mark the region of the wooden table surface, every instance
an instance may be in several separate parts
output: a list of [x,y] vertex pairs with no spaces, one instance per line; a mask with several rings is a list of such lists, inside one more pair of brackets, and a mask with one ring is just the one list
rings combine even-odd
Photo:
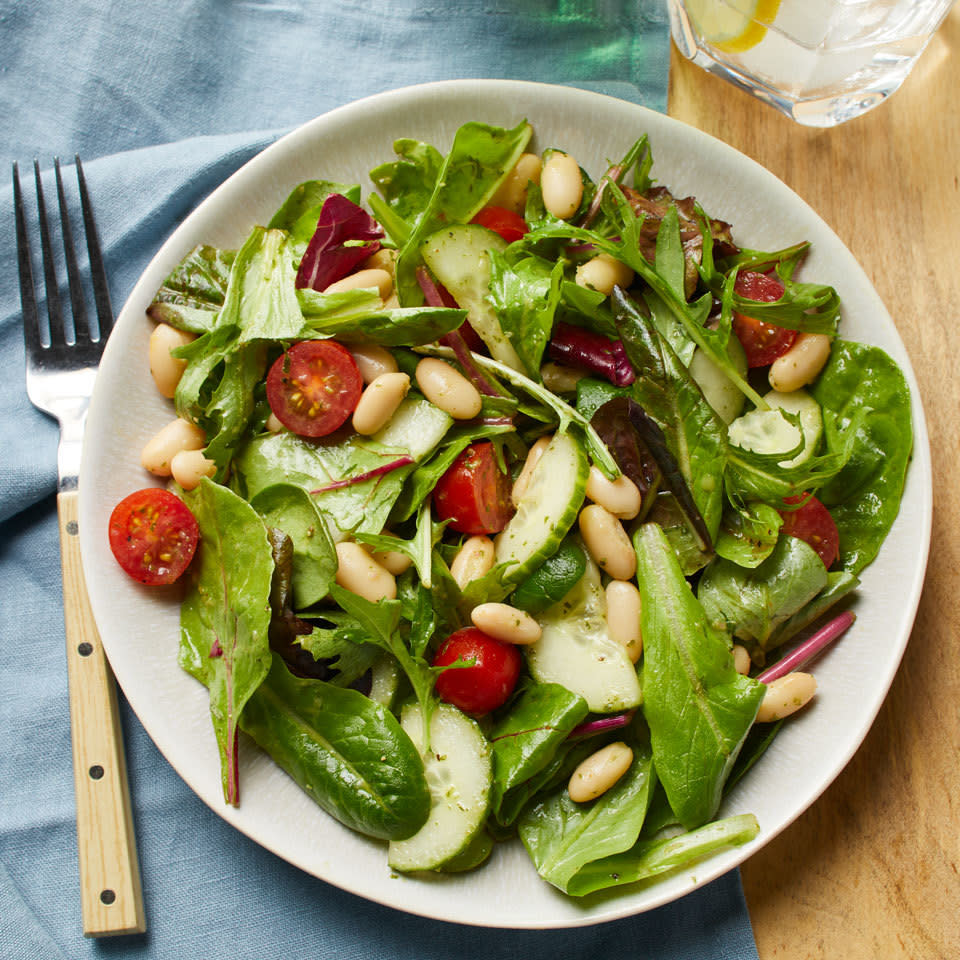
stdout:
[[902,664],[879,717],[854,759],[824,795],[793,825],[743,866],[742,875],[761,960],[836,960],[949,960],[960,957],[960,503],[957,474],[960,458],[960,7],[956,6],[901,89],[892,98],[864,116],[832,130],[806,129],[686,61],[673,49],[668,113],[731,144],[775,173],[819,212],[861,262],[897,324],[918,378],[930,434],[934,483],[933,537],[927,577],[916,623]]

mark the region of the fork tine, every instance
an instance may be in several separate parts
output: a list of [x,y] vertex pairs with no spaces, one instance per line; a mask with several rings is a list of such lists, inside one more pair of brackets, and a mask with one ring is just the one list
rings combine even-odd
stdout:
[[31,262],[29,241],[19,175],[18,164],[13,162],[13,187],[15,211],[18,263],[19,280],[24,331],[25,345],[28,356],[34,356],[41,347],[39,332],[39,318],[36,299],[34,275]]
[[114,319],[107,277],[102,255],[97,228],[82,166],[79,156],[75,155],[75,160],[88,253],[100,334],[99,339],[104,340],[108,337],[113,325]]
[[78,344],[91,339],[87,310],[79,270],[68,208],[62,178],[59,157],[54,160],[55,175],[61,224],[61,231],[73,319],[75,340]]
[[37,197],[38,215],[41,238],[41,245],[50,339],[51,344],[59,344],[65,342],[63,315],[56,275],[55,261],[54,261],[40,171],[39,162],[34,160],[34,169]]

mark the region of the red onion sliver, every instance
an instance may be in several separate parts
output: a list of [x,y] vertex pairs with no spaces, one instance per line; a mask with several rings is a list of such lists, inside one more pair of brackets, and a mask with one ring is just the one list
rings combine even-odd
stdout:
[[625,727],[630,723],[636,711],[629,711],[624,713],[604,717],[584,722],[572,729],[567,739],[583,739]]

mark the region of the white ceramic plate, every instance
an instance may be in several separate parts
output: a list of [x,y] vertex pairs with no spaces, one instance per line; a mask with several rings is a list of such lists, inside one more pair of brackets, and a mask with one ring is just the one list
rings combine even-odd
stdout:
[[[932,499],[928,441],[916,384],[906,353],[888,313],[851,254],[815,212],[769,172],[736,151],[694,129],[636,105],[576,89],[519,82],[467,80],[426,85],[378,95],[318,117],[265,150],[219,187],[173,234],[144,273],[124,307],[106,351],[88,421],[81,493],[81,532],[85,575],[106,650],[125,695],[164,755],[197,794],[227,821],[286,860],[343,889],[411,913],[468,924],[520,928],[549,928],[591,924],[641,912],[676,899],[740,863],[787,826],[822,793],[853,755],[879,710],[906,646],[920,594],[928,549]],[[235,810],[224,805],[206,690],[177,667],[178,607],[166,592],[141,588],[124,575],[110,554],[106,533],[108,517],[117,500],[151,481],[139,465],[139,449],[172,415],[172,407],[156,392],[147,369],[147,344],[152,325],[143,312],[170,269],[198,242],[238,247],[254,224],[266,222],[295,184],[313,177],[360,183],[368,194],[370,168],[392,156],[392,140],[410,136],[447,149],[459,124],[476,119],[510,127],[524,117],[534,124],[537,149],[555,145],[571,153],[596,177],[642,133],[650,134],[655,158],[654,176],[679,196],[694,194],[710,213],[733,223],[735,239],[753,248],[773,249],[807,238],[814,246],[802,275],[836,285],[844,301],[843,335],[884,347],[906,371],[914,397],[915,450],[901,512],[877,561],[866,571],[856,604],[857,624],[816,666],[820,687],[815,703],[787,724],[763,760],[727,798],[720,815],[753,812],[762,828],[757,840],[657,882],[574,901],[540,880],[518,841],[499,845],[487,866],[469,874],[422,879],[393,876],[387,866],[385,846],[352,833],[322,812],[270,759],[246,740],[241,750],[241,805]]]

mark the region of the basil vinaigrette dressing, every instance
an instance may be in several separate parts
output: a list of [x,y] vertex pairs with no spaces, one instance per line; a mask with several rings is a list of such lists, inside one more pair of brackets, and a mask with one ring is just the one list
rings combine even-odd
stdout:
[[[800,275],[807,244],[764,252],[743,247],[733,227],[654,180],[651,146],[641,135],[608,170],[585,171],[557,145],[535,154],[527,122],[508,129],[471,121],[458,130],[448,153],[407,138],[369,175],[376,190],[318,179],[298,185],[266,226],[255,226],[238,251],[198,246],[171,272],[147,314],[174,332],[172,399],[177,416],[204,436],[190,476],[160,463],[179,507],[150,496],[119,505],[110,524],[116,557],[133,577],[169,583],[186,564],[179,663],[208,689],[226,803],[241,803],[238,732],[244,729],[332,818],[386,844],[384,864],[397,871],[462,871],[480,867],[496,844],[518,835],[542,878],[573,896],[661,875],[755,836],[760,827],[751,815],[722,816],[724,793],[757,762],[776,734],[760,672],[789,640],[836,610],[878,551],[897,513],[911,447],[910,397],[902,373],[882,350],[842,339],[837,291]],[[824,361],[796,390],[769,389],[767,371],[806,342],[815,343]],[[350,419],[375,378],[369,355],[392,380],[367,428]],[[156,550],[174,551],[178,570],[157,573]],[[833,637],[854,620],[846,615],[816,636]],[[604,774],[598,757],[617,756],[617,772]]]

